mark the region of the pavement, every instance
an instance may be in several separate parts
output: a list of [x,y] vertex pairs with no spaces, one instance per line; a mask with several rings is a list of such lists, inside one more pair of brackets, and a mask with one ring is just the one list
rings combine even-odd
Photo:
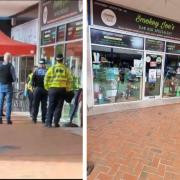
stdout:
[[13,125],[7,125],[5,119],[3,124],[0,127],[0,179],[81,179],[82,177],[82,128],[76,128],[78,129],[70,128],[45,128],[40,122],[36,124],[32,123],[30,118],[26,116],[22,113],[14,113],[12,116]]
[[88,177],[88,180],[158,180],[180,180],[180,104],[174,104],[172,105],[167,105],[128,111],[111,113],[95,116],[88,117],[88,161],[93,162],[94,164],[94,169]]

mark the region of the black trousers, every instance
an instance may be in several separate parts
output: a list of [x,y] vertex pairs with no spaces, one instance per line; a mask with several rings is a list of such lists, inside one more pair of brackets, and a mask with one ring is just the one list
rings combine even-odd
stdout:
[[41,102],[42,119],[42,122],[45,122],[46,118],[47,110],[47,92],[44,88],[38,87],[36,87],[33,93],[33,121],[37,121],[37,117],[39,110],[39,106]]
[[33,112],[33,92],[29,90],[28,91],[29,106],[29,110],[31,116]]
[[49,100],[48,110],[47,115],[47,119],[46,124],[48,125],[52,125],[53,117],[54,119],[54,125],[59,124],[59,123],[61,116],[64,103],[64,99],[66,90],[65,88],[50,88],[48,92]]

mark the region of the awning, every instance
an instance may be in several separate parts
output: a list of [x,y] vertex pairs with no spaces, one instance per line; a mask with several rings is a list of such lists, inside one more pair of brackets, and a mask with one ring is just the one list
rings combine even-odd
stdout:
[[14,56],[24,56],[35,55],[36,53],[36,45],[28,44],[29,43],[24,43],[19,41],[13,40],[2,32],[1,30],[0,33],[0,56],[2,56],[7,52],[11,53]]

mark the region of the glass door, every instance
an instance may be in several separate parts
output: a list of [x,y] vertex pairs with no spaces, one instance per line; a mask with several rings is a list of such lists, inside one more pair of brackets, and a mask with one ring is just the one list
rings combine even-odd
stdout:
[[145,63],[144,80],[144,99],[149,99],[153,98],[156,99],[161,97],[162,95],[162,79],[163,71],[162,66],[164,59],[164,55],[159,53],[148,53],[148,51],[145,55]]

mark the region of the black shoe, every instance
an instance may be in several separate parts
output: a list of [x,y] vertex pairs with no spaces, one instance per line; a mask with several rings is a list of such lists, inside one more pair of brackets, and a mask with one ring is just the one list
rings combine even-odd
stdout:
[[61,126],[59,124],[55,124],[56,129],[57,128]]
[[0,124],[3,124],[3,122],[4,121],[0,120]]
[[32,119],[32,122],[36,124],[37,122],[37,120],[36,119]]
[[8,125],[12,125],[13,124],[12,121],[8,121],[7,123]]

